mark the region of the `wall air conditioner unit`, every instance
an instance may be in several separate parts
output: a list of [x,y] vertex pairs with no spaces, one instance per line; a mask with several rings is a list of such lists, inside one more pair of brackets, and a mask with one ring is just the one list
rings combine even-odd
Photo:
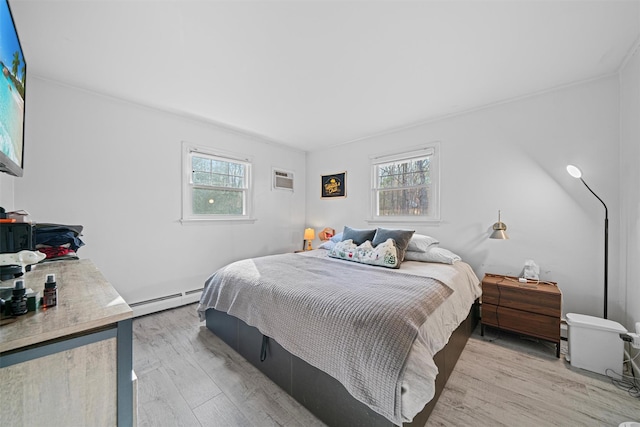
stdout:
[[281,170],[273,169],[273,188],[279,190],[284,190],[293,191],[294,187],[294,174],[291,172]]

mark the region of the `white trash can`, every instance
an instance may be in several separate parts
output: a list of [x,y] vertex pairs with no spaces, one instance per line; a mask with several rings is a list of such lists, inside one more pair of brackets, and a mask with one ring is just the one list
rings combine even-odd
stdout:
[[601,318],[581,314],[569,313],[567,317],[568,330],[568,354],[566,359],[570,361],[571,365],[580,368],[605,375],[608,369],[621,375],[624,355],[624,346],[619,334],[628,332],[625,328],[617,322]]

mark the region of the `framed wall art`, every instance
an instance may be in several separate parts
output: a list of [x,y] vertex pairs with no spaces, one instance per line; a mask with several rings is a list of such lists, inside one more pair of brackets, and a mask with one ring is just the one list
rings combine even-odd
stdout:
[[321,176],[321,198],[342,198],[346,197],[346,171],[344,172]]

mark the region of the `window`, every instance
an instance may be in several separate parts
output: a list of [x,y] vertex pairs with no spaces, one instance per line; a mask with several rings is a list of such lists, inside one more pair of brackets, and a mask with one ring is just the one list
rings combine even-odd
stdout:
[[372,221],[404,222],[439,221],[439,196],[438,143],[429,146],[407,152],[375,157],[371,159],[373,183],[372,188]]
[[183,185],[183,220],[202,220],[206,219],[215,220],[229,220],[250,219],[251,183],[251,161],[240,157],[214,152],[213,150],[184,144]]

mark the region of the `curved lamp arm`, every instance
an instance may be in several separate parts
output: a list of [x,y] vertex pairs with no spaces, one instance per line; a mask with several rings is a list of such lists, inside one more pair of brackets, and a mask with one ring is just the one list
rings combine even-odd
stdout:
[[604,201],[589,187],[582,177],[579,178],[588,190],[601,202],[605,209],[605,219],[608,219],[608,209]]
[[580,169],[573,165],[568,165],[566,168],[568,173],[575,178],[579,178],[588,190],[601,202],[605,209],[604,234],[604,314],[604,319],[607,319],[608,295],[608,208],[604,202],[587,184],[582,177],[582,173]]

